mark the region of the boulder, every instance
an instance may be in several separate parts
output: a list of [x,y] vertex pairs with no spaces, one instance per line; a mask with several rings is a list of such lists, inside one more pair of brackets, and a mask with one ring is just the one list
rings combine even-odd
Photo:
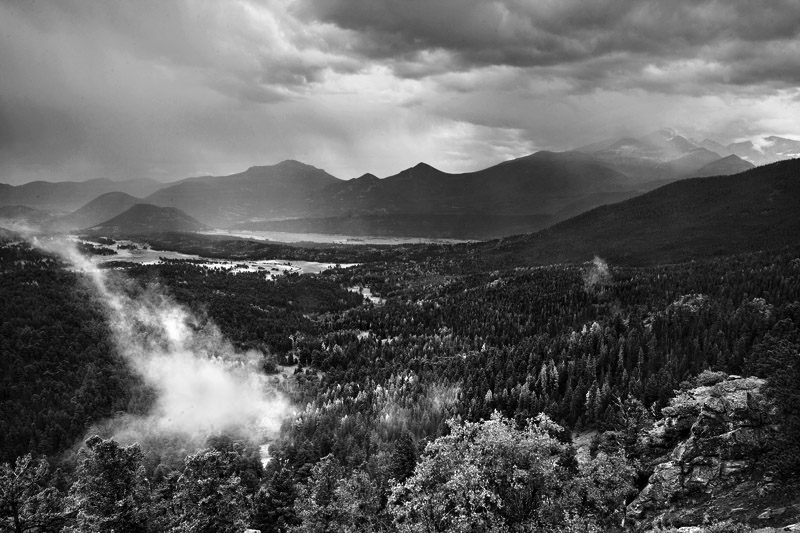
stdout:
[[[714,385],[699,387],[680,393],[662,412],[663,418],[639,437],[639,444],[654,457],[659,457],[646,486],[628,507],[628,516],[635,520],[645,521],[657,515],[664,516],[683,498],[702,498],[720,488],[734,484],[744,476],[763,453],[768,450],[777,429],[775,408],[762,392],[765,381],[760,378],[732,376]],[[688,527],[700,524],[684,524]]]

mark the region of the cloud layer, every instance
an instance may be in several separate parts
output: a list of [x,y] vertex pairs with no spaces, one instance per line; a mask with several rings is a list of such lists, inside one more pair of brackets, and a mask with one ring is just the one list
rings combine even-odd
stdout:
[[765,3],[730,0],[660,2],[656,0],[541,1],[517,0],[355,0],[117,1],[64,0],[63,2],[0,2],[0,182],[19,183],[34,179],[153,178],[168,180],[206,173],[227,173],[295,157],[346,179],[367,172],[388,175],[423,160],[448,171],[472,170],[541,148],[566,149],[607,136],[673,126],[698,137],[713,135],[723,142],[761,134],[800,135],[800,19],[800,4],[792,0]]

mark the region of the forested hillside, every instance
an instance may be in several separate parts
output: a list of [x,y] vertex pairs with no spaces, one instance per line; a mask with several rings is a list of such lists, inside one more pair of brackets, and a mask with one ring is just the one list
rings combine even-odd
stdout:
[[139,412],[149,408],[149,398],[139,379],[115,352],[101,306],[88,285],[78,274],[67,271],[60,260],[30,249],[27,245],[2,245],[0,249],[0,293],[0,353],[0,460],[9,461],[28,452],[56,457],[80,439],[91,424],[121,411]]
[[[104,523],[139,531],[241,531],[246,524],[264,531],[375,530],[526,530],[537,526],[559,531],[621,528],[624,507],[653,470],[636,445],[638,433],[652,424],[676,392],[695,386],[701,371],[764,376],[784,422],[779,447],[760,461],[779,478],[790,478],[800,465],[800,419],[796,388],[800,317],[800,248],[789,248],[648,268],[619,267],[597,260],[579,264],[477,271],[460,253],[401,259],[267,281],[260,274],[210,270],[181,260],[114,271],[144,286],[156,285],[203,320],[212,321],[237,347],[262,351],[264,371],[292,374],[278,385],[296,407],[270,449],[271,461],[262,468],[253,443],[210,435],[203,450],[186,450],[186,461],[174,463],[175,451],[124,447],[104,438],[88,440],[78,456],[69,451],[94,423],[119,411],[147,411],[152,395],[116,355],[100,307],[80,274],[66,271],[60,261],[18,244],[2,247],[3,319],[2,453],[9,466],[0,473],[1,479],[28,479],[27,499],[50,489],[27,513],[84,531]],[[588,456],[576,462],[570,432],[605,431]],[[198,517],[192,510],[201,498],[214,498],[231,513]],[[111,460],[119,496],[98,496]],[[525,488],[512,506],[507,486],[513,474]],[[384,300],[376,305],[347,288],[369,288]],[[484,456],[515,457],[504,466],[485,463]],[[463,459],[465,469],[447,470],[452,453]],[[14,458],[29,452],[35,457],[13,465]],[[47,475],[37,456],[52,464]],[[179,529],[190,520],[201,521],[188,529]],[[505,469],[524,465],[517,475]]]
[[491,257],[499,264],[511,263],[522,265],[581,261],[595,253],[613,262],[631,265],[651,265],[680,262],[747,251],[770,249],[796,244],[800,229],[800,160],[794,159],[775,163],[730,176],[688,179],[666,185],[636,198],[594,209],[534,234],[516,236],[475,246],[477,254]]

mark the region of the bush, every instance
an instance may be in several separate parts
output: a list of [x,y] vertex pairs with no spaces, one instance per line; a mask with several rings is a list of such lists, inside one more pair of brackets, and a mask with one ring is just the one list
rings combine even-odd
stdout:
[[695,379],[696,386],[712,386],[726,380],[728,376],[725,372],[717,371],[713,371],[706,369],[701,372]]

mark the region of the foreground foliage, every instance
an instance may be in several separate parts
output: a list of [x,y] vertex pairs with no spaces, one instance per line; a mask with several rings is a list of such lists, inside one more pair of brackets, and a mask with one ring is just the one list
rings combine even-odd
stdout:
[[[525,429],[516,429],[514,422],[496,413],[487,421],[472,424],[449,420],[450,434],[429,443],[412,474],[405,482],[390,479],[384,500],[377,485],[368,472],[360,468],[348,473],[333,456],[324,457],[312,467],[308,481],[299,485],[291,511],[295,519],[264,523],[265,527],[299,532],[430,531],[492,531],[569,530],[578,515],[584,527],[614,529],[620,525],[627,496],[632,492],[633,471],[619,450],[610,456],[602,452],[588,462],[577,464],[570,444],[564,442],[564,430],[543,415],[529,422]],[[265,519],[269,501],[277,502],[280,494],[295,491],[280,480],[278,471],[253,495],[242,482],[241,449],[207,449],[188,456],[182,468],[156,481],[146,476],[142,452],[138,445],[123,447],[113,440],[94,436],[87,441],[79,453],[79,464],[66,497],[49,484],[46,461],[33,462],[30,455],[0,469],[0,517],[5,531],[57,531],[65,524],[64,533],[120,531],[133,532],[167,531],[175,533],[236,532]]]
[[450,421],[450,435],[441,437],[427,446],[413,474],[406,482],[393,486],[389,501],[389,509],[399,530],[424,532],[437,531],[495,531],[570,530],[572,517],[581,516],[585,527],[614,529],[622,523],[626,499],[633,491],[634,472],[619,451],[611,456],[602,453],[588,463],[578,464],[572,459],[570,446],[562,442],[564,430],[542,414],[523,430],[515,430],[513,422],[495,413],[487,422],[460,424]]

